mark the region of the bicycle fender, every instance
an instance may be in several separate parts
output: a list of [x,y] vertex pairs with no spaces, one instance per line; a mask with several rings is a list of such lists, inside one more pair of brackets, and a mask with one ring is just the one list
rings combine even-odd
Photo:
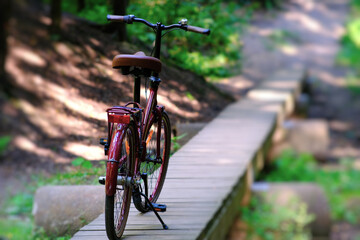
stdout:
[[106,169],[106,173],[105,190],[107,196],[112,196],[115,194],[117,182],[118,169],[120,164],[121,148],[124,136],[127,128],[127,124],[118,124],[115,133],[113,134],[108,153],[108,160]]

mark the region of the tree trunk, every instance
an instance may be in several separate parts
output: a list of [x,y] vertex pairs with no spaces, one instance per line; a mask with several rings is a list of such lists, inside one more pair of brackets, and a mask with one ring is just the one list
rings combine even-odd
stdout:
[[[116,15],[126,15],[126,9],[128,4],[128,0],[113,0],[113,13]],[[126,41],[127,38],[126,23],[116,23],[117,33],[118,31],[118,37],[119,41]]]
[[11,89],[11,85],[6,75],[5,65],[8,48],[7,43],[7,38],[9,26],[9,22],[11,14],[11,0],[1,0],[0,3],[0,85],[1,83],[0,88],[4,91],[8,93]]
[[82,11],[85,7],[85,0],[77,0],[77,10],[78,12]]
[[61,19],[62,13],[61,4],[61,0],[52,0],[51,3],[51,13],[50,11],[52,21],[51,26],[50,28],[52,33],[59,33],[60,31]]

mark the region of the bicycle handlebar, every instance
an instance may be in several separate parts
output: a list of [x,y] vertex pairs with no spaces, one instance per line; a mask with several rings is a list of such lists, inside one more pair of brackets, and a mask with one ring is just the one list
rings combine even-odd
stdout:
[[[107,20],[113,22],[120,22],[124,23],[131,24],[134,22],[140,22],[154,29],[157,27],[157,24],[153,24],[149,22],[146,20],[139,18],[137,18],[133,15],[119,16],[121,15],[107,15]],[[177,24],[168,25],[168,26],[161,25],[161,26],[163,30],[167,30],[175,28],[178,28],[183,30],[201,34],[208,35],[210,34],[210,29],[207,29],[199,27],[187,25],[187,23],[182,21]]]
[[189,31],[202,34],[207,35],[211,34],[210,33],[210,29],[201,28],[201,27],[192,26],[188,25],[187,27],[187,31]]

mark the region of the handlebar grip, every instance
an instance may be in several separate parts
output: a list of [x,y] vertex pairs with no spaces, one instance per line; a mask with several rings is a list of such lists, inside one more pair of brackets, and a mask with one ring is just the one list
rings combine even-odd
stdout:
[[133,22],[132,19],[133,21],[134,16],[132,15],[127,15],[123,16],[119,15],[107,15],[107,20],[113,22],[129,23],[129,24]]
[[117,22],[124,22],[124,17],[126,16],[114,15],[107,15],[107,19],[108,21]]
[[200,33],[205,35],[209,35],[210,33],[210,29],[201,28],[201,27],[192,26],[188,25],[187,27],[187,31],[195,32],[196,33]]

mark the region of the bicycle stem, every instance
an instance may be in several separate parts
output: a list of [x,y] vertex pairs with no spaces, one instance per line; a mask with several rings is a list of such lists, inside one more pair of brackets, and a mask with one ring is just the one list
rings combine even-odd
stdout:
[[[161,41],[162,35],[163,26],[159,21],[156,26],[156,31],[155,48],[154,57],[160,60],[161,45]],[[158,73],[154,73],[154,76],[157,77],[158,77]]]

